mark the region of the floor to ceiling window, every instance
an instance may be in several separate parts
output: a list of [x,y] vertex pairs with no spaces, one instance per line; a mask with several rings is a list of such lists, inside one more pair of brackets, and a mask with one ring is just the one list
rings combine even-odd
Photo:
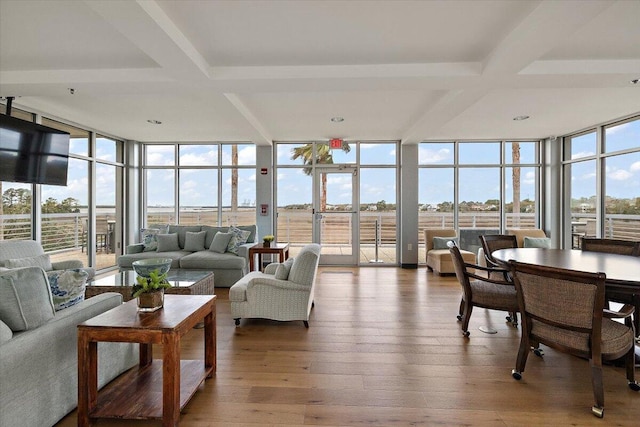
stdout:
[[374,142],[344,141],[338,140],[336,147],[326,142],[290,143],[282,142],[275,145],[276,171],[276,204],[277,208],[276,233],[279,240],[288,242],[296,248],[313,241],[322,245],[321,263],[328,264],[366,265],[382,263],[397,264],[397,142]]
[[622,121],[603,125],[579,134],[571,135],[565,138],[564,155],[566,205],[569,206],[571,226],[571,242],[566,242],[565,246],[579,247],[581,236],[600,237],[627,240],[640,240],[640,117],[634,117]]
[[539,225],[539,190],[540,162],[538,154],[539,141],[456,141],[452,142],[422,142],[419,148],[419,237],[420,241],[419,262],[426,262],[423,228],[453,228],[458,230],[461,248],[476,252],[480,245],[478,237],[483,234],[497,234],[511,228],[533,228]]
[[218,143],[184,144],[150,144],[143,144],[144,156],[144,187],[145,225],[157,224],[210,225],[244,225],[255,224],[255,165],[256,161],[254,144]]

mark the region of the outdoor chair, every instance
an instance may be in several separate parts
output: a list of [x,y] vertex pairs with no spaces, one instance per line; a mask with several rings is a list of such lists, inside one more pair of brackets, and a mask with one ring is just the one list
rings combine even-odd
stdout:
[[[457,278],[462,288],[462,297],[457,318],[461,323],[462,334],[467,338],[470,334],[468,327],[472,311],[474,306],[489,309],[507,311],[509,314],[506,319],[517,327],[517,315],[518,307],[515,287],[510,281],[493,279],[493,277],[504,277],[504,270],[465,263],[459,249],[454,242],[450,242],[449,247]],[[478,275],[477,270],[486,271],[489,278]]]
[[[511,261],[510,266],[514,279],[522,321],[522,331],[515,369],[511,372],[514,379],[521,380],[530,349],[541,343],[562,352],[569,353],[589,360],[591,368],[592,384],[595,402],[591,412],[598,417],[604,417],[604,394],[602,376],[602,362],[624,358],[628,386],[635,391],[640,390],[640,385],[635,381],[634,332],[630,317],[634,310],[633,306],[625,305],[618,313],[604,309],[606,275],[602,273],[589,273],[522,263]],[[624,324],[614,321],[613,318],[626,319]]]

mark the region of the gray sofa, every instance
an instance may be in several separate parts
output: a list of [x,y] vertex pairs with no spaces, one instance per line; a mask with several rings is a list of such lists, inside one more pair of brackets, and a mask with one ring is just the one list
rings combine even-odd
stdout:
[[[171,266],[172,270],[180,269],[205,270],[214,272],[215,287],[230,287],[248,272],[248,249],[257,242],[257,230],[255,225],[247,226],[237,226],[239,229],[250,232],[247,242],[238,248],[238,254],[226,252],[222,253],[215,252],[209,249],[216,233],[221,232],[227,232],[228,227],[218,227],[202,225],[193,226],[179,225],[169,225],[167,234],[176,233],[178,236],[179,250],[160,252],[156,250],[146,251],[143,242],[126,246],[126,254],[118,257],[118,265],[121,270],[132,269],[132,264],[135,260],[154,258],[169,258],[173,260]],[[196,233],[206,231],[204,250],[194,251],[185,250],[186,232]]]
[[[53,425],[77,406],[77,325],[122,303],[122,295],[115,293],[107,293],[91,298],[65,309],[52,313],[52,302],[46,302],[46,293],[49,288],[46,276],[40,267],[29,267],[0,271],[0,295],[3,299],[0,309],[0,426],[40,427]],[[138,362],[138,345],[122,343],[98,343],[99,363],[98,382],[101,387]],[[23,295],[18,308],[6,302],[13,296],[6,293]],[[17,319],[25,318],[25,325],[16,326],[16,313],[23,313]],[[27,293],[24,289],[27,283],[31,285]]]

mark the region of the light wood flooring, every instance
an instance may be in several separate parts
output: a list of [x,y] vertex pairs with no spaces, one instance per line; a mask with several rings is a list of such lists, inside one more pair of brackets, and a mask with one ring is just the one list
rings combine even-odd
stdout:
[[[472,315],[469,339],[462,337],[456,317],[459,301],[459,286],[454,277],[440,278],[422,268],[412,270],[393,268],[326,268],[319,269],[315,304],[307,330],[301,322],[280,322],[247,319],[236,328],[231,318],[227,289],[218,289],[217,374],[201,386],[181,415],[180,426],[216,426],[390,426],[472,425],[477,426],[640,426],[640,394],[628,389],[623,368],[604,367],[605,417],[597,420],[589,411],[593,401],[588,362],[546,348],[543,360],[531,354],[523,379],[518,382],[511,377],[519,341],[519,330],[505,323],[505,313],[478,309]],[[183,341],[182,358],[200,358],[203,350],[200,330],[192,330]],[[99,420],[97,426],[157,426],[160,422]],[[76,426],[75,410],[59,423],[60,427]],[[497,329],[497,335],[485,334],[477,329],[484,325]]]

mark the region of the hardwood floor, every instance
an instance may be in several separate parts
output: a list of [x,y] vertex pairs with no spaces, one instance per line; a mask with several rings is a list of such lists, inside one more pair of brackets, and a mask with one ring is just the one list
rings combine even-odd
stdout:
[[[475,309],[470,324],[471,337],[464,339],[456,318],[460,295],[459,285],[453,277],[440,278],[422,268],[410,270],[395,268],[330,268],[319,269],[315,302],[308,330],[299,322],[281,322],[247,319],[236,328],[231,318],[227,289],[217,289],[218,301],[218,368],[216,376],[203,384],[182,413],[180,426],[421,426],[444,425],[505,426],[533,425],[636,426],[640,417],[640,395],[627,387],[624,368],[604,366],[605,420],[595,418],[590,411],[593,400],[588,362],[545,348],[544,360],[531,355],[521,381],[513,380],[509,372],[514,367],[519,339],[519,330],[505,323],[505,313]],[[183,341],[182,358],[202,358],[202,330],[192,330]],[[160,422],[99,420],[97,426],[157,426]],[[60,427],[76,425],[75,410],[59,423]],[[485,334],[477,329],[484,325],[496,328],[497,334]]]

